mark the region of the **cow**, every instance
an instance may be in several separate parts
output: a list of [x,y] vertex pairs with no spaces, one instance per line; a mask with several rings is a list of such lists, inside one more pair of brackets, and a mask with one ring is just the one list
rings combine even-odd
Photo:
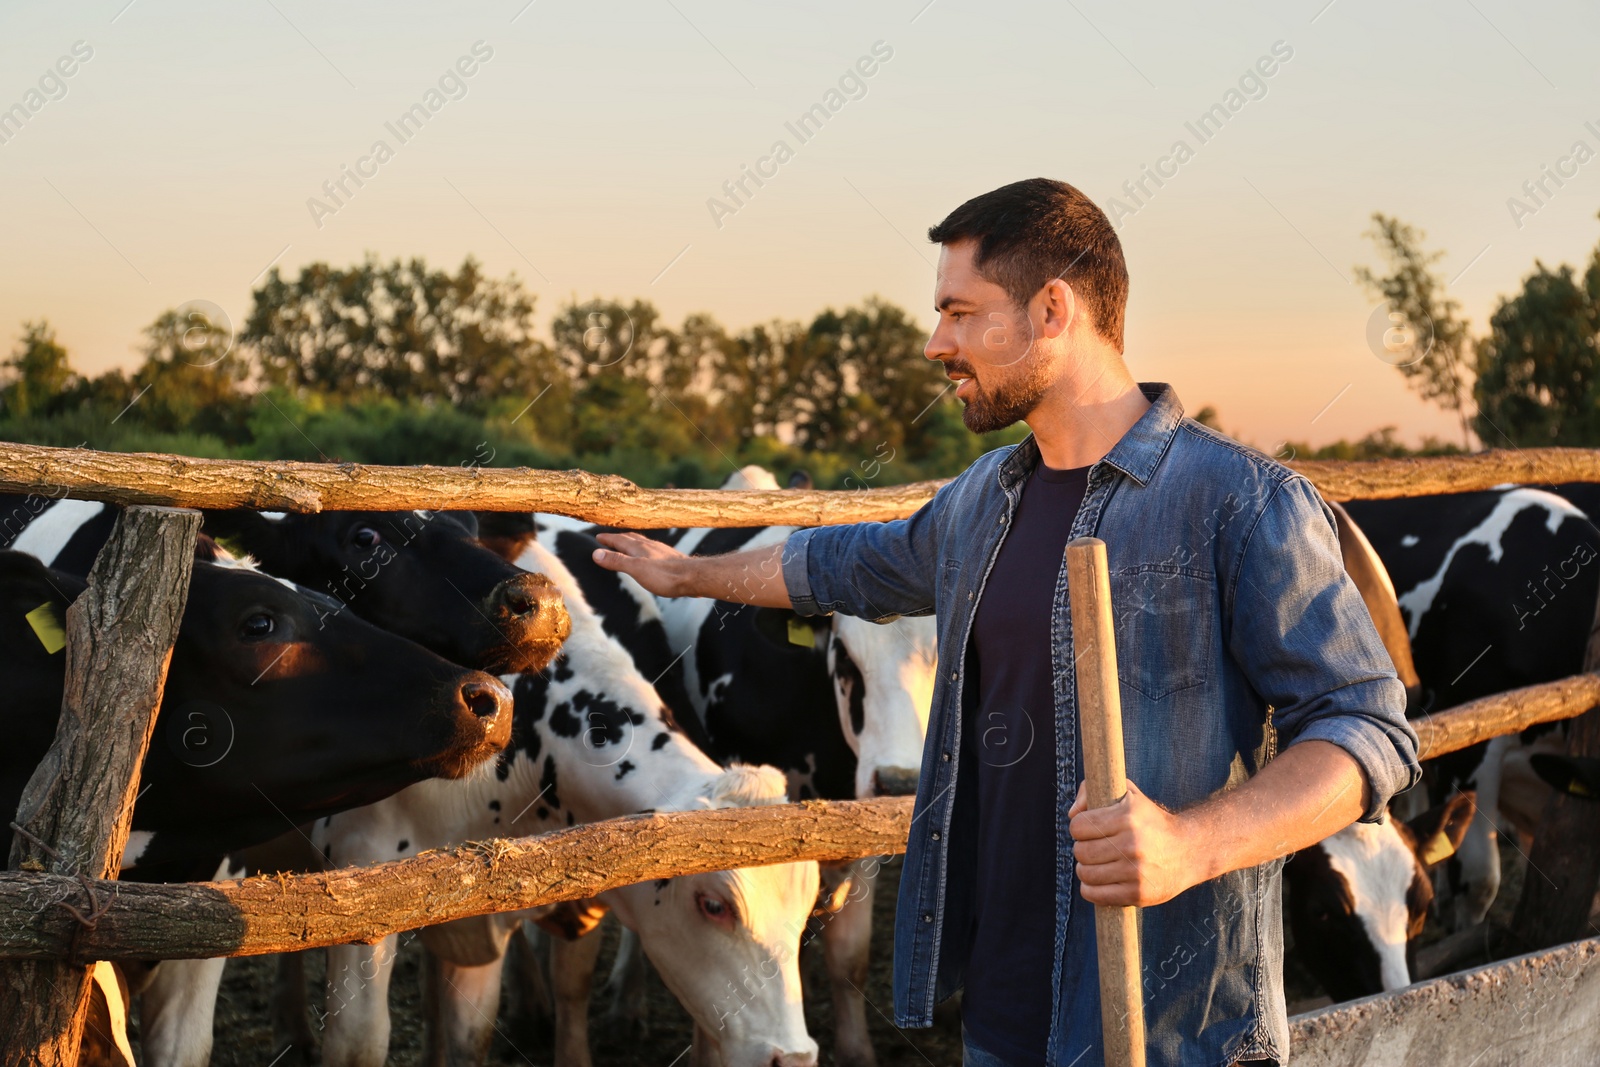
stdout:
[[[355,614],[463,666],[498,673],[541,669],[555,655],[568,626],[558,595],[545,577],[523,573],[476,541],[475,517],[469,512],[326,512],[310,515],[230,510],[204,512],[204,531],[237,554],[255,559],[263,571],[331,597],[328,610],[339,611],[348,606]],[[110,531],[118,509],[100,502],[0,495],[0,546],[30,552],[55,568],[85,576]]]
[[[313,839],[331,864],[368,863],[475,838],[522,834],[634,813],[783,802],[785,779],[772,768],[721,767],[691,743],[623,647],[606,633],[572,578],[541,545],[530,543],[517,562],[554,578],[572,615],[571,636],[547,671],[515,677],[513,741],[492,774],[468,781],[423,783],[380,804],[334,816],[313,828]],[[805,1030],[796,950],[819,887],[816,863],[799,863],[669,879],[612,890],[601,897],[637,935],[662,977],[697,1023],[697,1045],[729,1067],[808,1067],[816,1062],[816,1046]],[[452,1062],[481,1062],[492,1034],[505,948],[518,916],[457,921],[426,933],[444,1000],[432,1046]],[[381,1064],[387,1048],[387,986],[394,958],[393,940],[376,946],[346,946],[330,950],[330,996],[323,1059],[328,1065]],[[587,1063],[587,986],[558,984],[558,1063]]]
[[[1285,868],[1287,912],[1297,954],[1336,1001],[1404,987],[1411,979],[1410,945],[1420,932],[1434,892],[1427,873],[1454,853],[1473,818],[1474,796],[1465,792],[1405,823],[1389,814],[1378,823],[1356,823],[1291,857]],[[1417,705],[1422,692],[1392,580],[1360,526],[1339,503],[1329,501],[1346,570],[1356,586],[1406,690],[1409,708]]]
[[1576,757],[1554,753],[1534,754],[1530,760],[1531,769],[1547,784],[1558,791],[1589,799],[1600,797],[1600,758],[1590,757]]
[[414,641],[459,664],[499,674],[541,670],[552,659],[566,635],[568,624],[558,593],[545,575],[523,572],[477,542],[476,518],[469,511],[327,512],[309,515],[234,510],[205,512],[205,529],[256,559],[265,571],[331,594],[365,619]]
[[[354,617],[318,618],[327,610],[306,594],[237,562],[196,561],[165,685],[156,735],[141,770],[141,790],[122,863],[124,877],[147,881],[205,879],[228,851],[277,836],[285,827],[386,797],[429,776],[461,777],[506,746],[511,732],[511,696],[499,679],[454,665]],[[7,743],[0,765],[0,806],[15,812],[22,789],[54,738],[64,688],[65,654],[57,639],[68,608],[86,583],[18,551],[0,551],[0,585],[6,604],[0,627],[10,696],[2,712]],[[11,830],[0,827],[0,848],[9,849]]]
[[[670,657],[682,671],[688,707],[678,709],[685,725],[720,763],[742,758],[783,768],[796,798],[853,799],[915,792],[937,661],[934,619],[889,617],[876,623],[848,616],[802,617],[792,611],[697,598],[658,600]],[[825,865],[821,935],[837,1022],[835,1056],[844,1067],[868,1067],[876,1061],[867,1029],[863,988],[869,963],[873,890],[879,860]],[[643,625],[625,621],[616,627],[620,636],[652,633],[648,607],[629,606],[647,596],[631,579],[593,564],[594,535],[610,529],[541,515],[536,523],[539,542],[563,558],[595,601],[618,605],[620,618],[645,617]],[[782,542],[794,527],[640,530],[691,555],[721,554]],[[778,490],[775,478],[761,467],[747,465],[723,483],[725,489]],[[615,991],[637,984],[624,950],[611,977]],[[628,639],[630,651],[646,642]]]
[[[1379,501],[1350,501],[1345,507],[1363,529],[1392,576],[1426,694],[1421,711],[1438,712],[1473,699],[1579,673],[1600,587],[1600,538],[1585,512],[1559,493],[1540,488],[1509,486],[1486,491]],[[1507,829],[1530,831],[1546,793],[1527,761],[1534,752],[1560,749],[1561,727],[1528,730],[1522,738],[1501,738],[1428,762],[1431,794],[1436,802],[1454,790],[1473,789],[1479,797],[1478,814],[1457,855],[1437,872],[1439,902],[1448,926],[1456,931],[1483,921],[1498,892],[1501,868],[1496,838]],[[1593,488],[1565,487],[1575,495]]]
[[1423,925],[1434,895],[1430,871],[1456,851],[1474,818],[1474,796],[1469,792],[1459,794],[1408,823],[1387,815],[1380,823],[1355,823],[1310,848],[1300,850],[1284,865],[1288,918],[1296,953],[1336,1002],[1402,988],[1411,982],[1412,946]]

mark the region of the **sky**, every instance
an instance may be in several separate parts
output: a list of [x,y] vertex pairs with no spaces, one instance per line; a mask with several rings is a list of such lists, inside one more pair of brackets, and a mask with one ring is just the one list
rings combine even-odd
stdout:
[[[48,319],[83,372],[135,363],[140,331],[166,308],[206,300],[239,324],[267,267],[419,256],[443,268],[475,255],[496,276],[514,272],[538,297],[544,316],[572,297],[645,297],[674,321],[701,310],[736,328],[777,317],[799,319],[879,293],[930,325],[934,261],[925,229],[971,195],[1038,174],[1074,183],[1116,220],[1131,274],[1126,357],[1137,378],[1172,382],[1190,410],[1213,404],[1228,431],[1270,450],[1286,439],[1319,444],[1393,424],[1403,440],[1460,436],[1455,418],[1420,401],[1367,341],[1376,299],[1355,282],[1356,264],[1382,265],[1365,233],[1376,210],[1421,227],[1463,312],[1481,333],[1499,296],[1515,291],[1535,262],[1584,264],[1600,233],[1600,122],[1600,6],[1576,2],[1308,0],[1208,4],[914,0],[754,4],[720,0],[498,0],[482,3],[134,0],[8,3],[0,7],[0,113],[21,103],[28,118],[0,129],[0,344],[9,346],[25,320]],[[1533,201],[1522,188],[1549,167],[1568,174]],[[396,125],[417,104],[426,123]],[[1197,126],[1214,104],[1227,121]],[[827,120],[796,125],[817,104]]]

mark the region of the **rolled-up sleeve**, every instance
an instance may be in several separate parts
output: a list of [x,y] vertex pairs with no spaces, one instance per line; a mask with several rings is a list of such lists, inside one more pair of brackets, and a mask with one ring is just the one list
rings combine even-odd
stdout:
[[802,615],[841,613],[876,621],[898,615],[930,615],[934,609],[937,514],[948,486],[907,519],[813,528],[799,531],[789,537],[782,556],[783,577],[794,609]]
[[1277,487],[1246,540],[1232,587],[1230,651],[1255,689],[1274,709],[1274,725],[1284,746],[1317,739],[1337,745],[1357,761],[1370,788],[1370,802],[1361,821],[1378,821],[1392,796],[1414,785],[1420,776],[1417,736],[1405,719],[1405,693],[1358,590],[1344,568],[1331,513],[1308,480],[1292,476]]

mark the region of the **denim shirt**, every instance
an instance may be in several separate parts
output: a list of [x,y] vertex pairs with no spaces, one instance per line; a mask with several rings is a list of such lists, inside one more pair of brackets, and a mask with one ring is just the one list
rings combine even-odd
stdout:
[[[1418,780],[1417,738],[1404,719],[1405,693],[1357,590],[1343,568],[1332,515],[1307,478],[1187,418],[1169,385],[1143,384],[1152,406],[1092,470],[1071,536],[1096,536],[1107,542],[1128,777],[1168,809],[1181,810],[1250,777],[1280,748],[1313,738],[1337,744],[1358,762],[1371,789],[1364,822],[1381,818],[1390,797]],[[974,805],[969,760],[960,743],[963,716],[978,713],[965,669],[976,606],[1039,452],[1032,438],[985,455],[906,520],[808,529],[790,536],[782,567],[793,605],[802,614],[840,612],[870,619],[936,613],[940,660],[897,908],[894,979],[896,1025],[931,1026],[934,1006],[961,988],[972,926]],[[1280,860],[1220,876],[1140,913],[1148,1062],[1155,1067],[1289,1056],[1283,987]],[[1093,913],[1079,892],[1067,815],[1082,775],[1071,623],[1064,564],[1055,578],[1054,656],[1057,870],[1054,941],[1053,1020],[1047,1062],[1085,1067],[1103,1059]]]

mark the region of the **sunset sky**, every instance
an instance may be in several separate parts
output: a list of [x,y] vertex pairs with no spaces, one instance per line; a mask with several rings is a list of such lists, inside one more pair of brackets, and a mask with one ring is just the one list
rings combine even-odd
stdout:
[[[1213,403],[1227,429],[1265,448],[1288,437],[1320,443],[1394,423],[1404,439],[1457,434],[1453,419],[1419,402],[1365,341],[1374,299],[1354,283],[1353,266],[1379,263],[1363,232],[1377,210],[1424,228],[1454,294],[1477,329],[1535,261],[1584,263],[1600,232],[1600,76],[1593,58],[1600,8],[1579,2],[1307,0],[1199,5],[1074,0],[1037,4],[942,0],[758,5],[719,0],[425,4],[257,0],[225,5],[172,0],[0,6],[0,110],[22,105],[28,121],[0,128],[0,326],[7,349],[25,319],[49,318],[81,371],[131,363],[140,329],[169,306],[209,299],[239,322],[266,267],[418,255],[452,268],[468,253],[527,282],[545,315],[570,296],[647,297],[674,320],[706,310],[733,328],[774,317],[801,318],[878,293],[930,321],[934,260],[925,229],[971,194],[1037,174],[1072,181],[1118,218],[1132,278],[1127,355],[1136,377],[1173,382],[1191,410]],[[1170,176],[1137,204],[1122,190],[1183,140],[1190,151],[1164,164]],[[1569,172],[1535,204],[1522,189],[1548,166]],[[1203,141],[1191,127],[1217,103],[1229,119]],[[723,190],[749,167],[767,175],[732,201]],[[829,116],[818,128],[795,125],[814,104]],[[419,103],[425,125],[390,128]],[[367,174],[330,197],[345,168]]]

